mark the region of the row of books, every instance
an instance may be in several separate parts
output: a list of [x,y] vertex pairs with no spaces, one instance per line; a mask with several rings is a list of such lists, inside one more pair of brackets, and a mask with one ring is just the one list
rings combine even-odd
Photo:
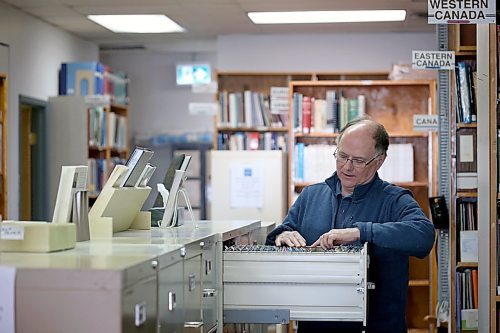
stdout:
[[477,207],[477,198],[458,198],[457,203],[456,232],[457,230],[456,239],[457,250],[456,252],[458,261],[463,262],[471,262],[476,263],[478,262],[479,242],[478,236]]
[[93,158],[88,159],[87,163],[88,167],[88,184],[89,196],[96,197],[101,191],[106,181],[109,174],[114,168],[117,165],[124,165],[127,161],[123,159],[116,157],[112,157],[110,161],[110,165],[106,164],[106,159],[100,158],[97,159]]
[[349,98],[344,95],[342,90],[327,90],[325,99],[306,96],[297,92],[293,94],[292,100],[293,120],[293,127],[296,132],[301,132],[306,134],[313,133],[333,133],[337,132],[349,122],[357,117],[362,116],[366,113],[366,99],[364,95],[358,95],[353,98]]
[[217,150],[278,150],[287,151],[288,144],[287,135],[286,133],[267,132],[263,133],[257,132],[239,132],[235,133],[219,133],[218,135]]
[[478,326],[478,269],[470,269],[468,268],[463,270],[463,272],[459,271],[456,272],[455,286],[456,296],[456,333],[469,330],[477,330]]
[[477,122],[476,97],[477,77],[476,60],[465,60],[457,63],[455,67],[455,96],[456,103],[455,107],[458,122],[467,123]]
[[460,231],[471,230],[478,230],[477,217],[477,202],[475,198],[460,198],[458,203],[457,212],[457,220],[459,224],[458,226]]
[[269,98],[258,92],[247,90],[242,93],[238,92],[221,91],[218,96],[220,108],[218,116],[218,126],[243,127],[286,127],[288,123],[288,111],[285,112],[281,111],[271,112]]
[[298,143],[295,146],[294,153],[293,178],[295,182],[310,182],[314,183],[323,181],[327,178],[331,176],[336,169],[336,162],[333,154],[337,148],[335,145],[317,144],[306,145],[303,143]]
[[107,126],[108,118],[103,107],[92,107],[88,109],[88,141],[90,147],[100,147],[100,148],[108,146],[108,129],[109,131],[109,146],[114,149],[119,150],[124,150],[127,146],[126,135],[127,121],[126,117],[117,114],[113,112],[109,112],[109,126]]
[[[336,149],[336,145],[326,145],[322,144],[306,145],[303,143],[296,143],[294,153],[294,165],[293,178],[295,182],[317,182],[325,180],[328,177],[336,170],[336,162],[333,154]],[[414,182],[414,152],[412,144],[391,144],[388,150],[386,160],[378,172],[381,179],[395,183]]]
[[110,67],[98,62],[73,62],[61,64],[59,73],[59,95],[79,95],[83,96],[94,95],[109,95],[113,103],[127,105],[129,100],[128,95],[128,86],[129,80],[126,73],[121,71],[114,72]]

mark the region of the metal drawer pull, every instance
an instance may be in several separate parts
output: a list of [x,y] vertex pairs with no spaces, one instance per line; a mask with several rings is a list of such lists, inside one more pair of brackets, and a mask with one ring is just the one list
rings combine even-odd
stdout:
[[168,296],[168,309],[169,311],[173,311],[175,309],[176,305],[176,296],[174,292],[169,291]]
[[216,296],[216,289],[210,288],[208,289],[203,289],[203,297],[212,297]]
[[190,322],[185,322],[184,325],[185,328],[198,328],[202,326],[203,326],[203,321],[194,321]]

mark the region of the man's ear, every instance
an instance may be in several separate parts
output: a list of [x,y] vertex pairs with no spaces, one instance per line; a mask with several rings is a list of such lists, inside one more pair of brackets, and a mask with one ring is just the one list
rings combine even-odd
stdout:
[[385,160],[387,155],[385,154],[382,155],[382,156],[378,158],[375,162],[377,163],[377,172],[383,164]]

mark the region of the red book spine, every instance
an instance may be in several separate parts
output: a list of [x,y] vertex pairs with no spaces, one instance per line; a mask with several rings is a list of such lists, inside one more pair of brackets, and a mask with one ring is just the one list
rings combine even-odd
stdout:
[[303,97],[302,106],[302,132],[308,135],[311,131],[311,97],[305,96]]

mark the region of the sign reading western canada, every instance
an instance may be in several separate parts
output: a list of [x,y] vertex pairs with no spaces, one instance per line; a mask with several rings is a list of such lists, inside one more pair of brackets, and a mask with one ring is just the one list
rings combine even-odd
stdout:
[[454,51],[412,51],[412,69],[434,69],[453,70],[455,65],[455,55]]
[[437,132],[438,130],[438,115],[416,114],[414,115],[413,116],[413,130],[416,131],[430,131]]
[[480,24],[495,23],[496,19],[495,13],[496,7],[496,0],[428,0],[428,24]]

